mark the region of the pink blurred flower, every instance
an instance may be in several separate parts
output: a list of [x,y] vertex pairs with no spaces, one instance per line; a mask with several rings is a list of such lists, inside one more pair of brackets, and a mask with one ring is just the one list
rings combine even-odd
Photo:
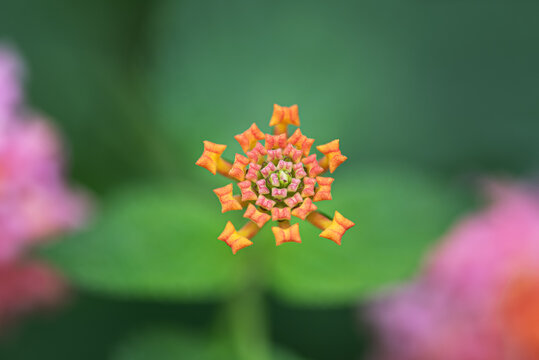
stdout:
[[424,360],[532,360],[539,358],[539,190],[522,185],[490,184],[489,189],[493,202],[489,208],[462,221],[443,241],[431,256],[421,274],[415,281],[377,299],[370,307],[370,316],[379,335],[379,347],[375,359]]
[[65,284],[61,276],[47,265],[33,261],[20,261],[0,264],[0,325],[4,326],[22,315],[38,308],[43,309],[56,306],[63,298],[65,294]]
[[68,189],[62,178],[61,154],[58,140],[51,126],[42,119],[34,118],[15,121],[1,131],[4,136],[0,137],[0,230],[0,262],[16,258],[30,245],[47,240],[52,236],[75,227],[81,223],[85,215],[85,202],[83,196]]
[[69,189],[63,178],[63,154],[59,138],[50,123],[42,117],[35,115],[24,106],[21,90],[21,82],[22,67],[16,56],[11,52],[0,47],[0,327],[8,314],[18,314],[40,303],[52,303],[59,297],[62,279],[44,265],[35,265],[24,260],[29,249],[34,245],[48,240],[61,233],[78,227],[85,218],[87,210],[87,202],[83,194]]

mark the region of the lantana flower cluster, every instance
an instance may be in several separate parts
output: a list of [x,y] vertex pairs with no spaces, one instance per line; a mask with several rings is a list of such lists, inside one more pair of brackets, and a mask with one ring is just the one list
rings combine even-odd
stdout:
[[539,360],[539,188],[522,184],[492,183],[487,187],[494,201],[489,208],[466,219],[457,225],[434,252],[419,277],[413,282],[380,297],[370,306],[370,316],[379,335],[379,346],[373,359],[384,360],[400,359],[405,360]]
[[63,178],[62,151],[58,137],[48,121],[30,111],[24,104],[21,80],[23,73],[22,65],[14,53],[7,49],[0,47],[0,326],[14,317],[35,307],[55,304],[62,296],[64,284],[60,275],[47,265],[28,258],[29,252],[34,245],[47,241],[60,233],[80,226],[86,216],[87,204],[86,198],[82,193],[69,190]]
[[237,182],[239,194],[235,196],[233,183],[213,190],[222,205],[222,212],[245,209],[244,216],[249,221],[238,231],[230,220],[218,238],[230,246],[234,255],[238,250],[252,245],[252,238],[270,219],[277,224],[271,228],[277,245],[289,242],[301,243],[299,223],[291,224],[292,217],[308,221],[322,230],[320,236],[331,240],[340,245],[342,235],[355,224],[336,211],[332,220],[317,210],[316,202],[332,199],[331,189],[334,178],[322,175],[328,170],[332,173],[348,158],[340,152],[338,139],[316,148],[324,155],[319,161],[311,150],[314,140],[307,137],[298,128],[288,137],[288,125],[300,126],[297,104],[287,108],[276,104],[269,125],[274,127],[274,134],[264,134],[254,122],[245,132],[235,136],[245,154],[236,154],[233,163],[221,158],[227,146],[204,141],[204,152],[195,164],[207,169],[214,175],[218,173]]

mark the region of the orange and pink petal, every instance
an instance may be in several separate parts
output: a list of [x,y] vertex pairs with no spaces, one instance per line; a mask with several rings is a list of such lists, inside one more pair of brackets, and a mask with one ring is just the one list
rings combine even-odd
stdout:
[[233,185],[231,184],[226,185],[226,186],[219,188],[213,190],[217,196],[222,206],[222,213],[233,210],[241,210],[242,206],[239,201],[236,200],[233,195]]
[[337,211],[335,211],[334,218],[331,223],[319,236],[329,239],[333,241],[339,245],[341,245],[341,240],[346,231],[355,225],[353,222],[343,216]]
[[226,145],[216,144],[209,141],[204,141],[204,150],[202,156],[197,160],[196,165],[206,168],[210,172],[215,175],[217,171],[218,163],[220,159],[222,154],[225,150],[227,146]]
[[292,242],[301,243],[301,239],[299,231],[299,224],[297,223],[286,228],[280,227],[272,227],[272,231],[275,237],[277,247],[278,246],[287,242]]
[[232,223],[229,221],[226,225],[224,231],[219,235],[218,239],[225,242],[232,250],[233,254],[236,254],[238,250],[239,250],[252,245],[253,243],[246,237],[238,233]]

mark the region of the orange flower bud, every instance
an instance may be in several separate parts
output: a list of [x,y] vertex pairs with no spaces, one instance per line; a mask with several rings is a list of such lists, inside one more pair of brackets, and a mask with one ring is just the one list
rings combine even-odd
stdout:
[[222,206],[222,213],[233,210],[241,210],[242,208],[241,204],[234,198],[233,193],[233,185],[231,184],[226,185],[226,186],[219,188],[213,190],[217,196]]
[[352,221],[348,220],[337,211],[335,211],[334,218],[331,223],[319,236],[329,239],[333,241],[339,245],[341,245],[341,239],[345,232],[349,229],[355,225]]
[[304,185],[304,187],[301,193],[302,198],[303,197],[309,197],[314,195],[315,193],[315,189],[314,189],[316,182],[315,178],[306,177],[303,179]]
[[269,126],[284,125],[288,125],[290,124],[296,126],[300,126],[299,113],[297,105],[293,105],[289,107],[281,106],[274,104],[274,110],[270,122]]
[[306,219],[307,215],[313,211],[317,210],[317,206],[314,204],[310,198],[307,198],[300,206],[294,209],[291,213],[292,215],[301,219],[304,220]]
[[275,237],[277,247],[283,243],[288,242],[292,242],[301,243],[301,240],[299,230],[299,224],[297,223],[287,228],[276,227],[272,227],[272,231]]
[[322,173],[324,170],[319,164],[316,158],[316,154],[313,154],[307,157],[306,157],[301,160],[307,169],[310,177],[314,177]]
[[234,137],[238,142],[242,148],[244,153],[253,148],[254,144],[259,140],[264,139],[264,133],[259,129],[255,123],[253,123],[250,128],[243,132],[244,133],[239,134]]
[[240,235],[236,230],[230,220],[226,225],[224,230],[218,238],[219,240],[224,241],[227,245],[231,247],[233,254],[236,254],[237,251],[241,249],[249,246],[253,244],[249,239],[245,237]]
[[278,160],[283,158],[283,152],[281,148],[276,148],[278,149],[268,150],[267,161],[271,161]]
[[255,192],[253,191],[252,186],[252,182],[248,180],[244,181],[242,181],[237,184],[240,189],[242,195],[241,200],[242,201],[247,201],[256,200],[257,196]]
[[259,206],[268,210],[270,210],[275,206],[276,202],[272,200],[267,198],[263,195],[259,195],[255,204]]
[[265,148],[261,143],[257,142],[256,143],[256,144],[252,150],[246,153],[247,155],[253,162],[258,163],[267,154],[267,150]]
[[259,171],[261,170],[261,165],[254,163],[250,163],[249,168],[245,176],[245,178],[252,181],[256,181],[257,180],[259,175]]
[[249,219],[255,223],[259,228],[262,228],[266,222],[270,220],[270,215],[265,213],[258,210],[257,210],[255,206],[251,204],[249,204],[246,211],[243,216],[244,217]]
[[202,156],[197,160],[196,165],[206,168],[210,172],[215,175],[217,171],[218,163],[221,156],[227,146],[226,145],[216,144],[208,141],[204,141],[204,150]]
[[293,161],[294,163],[298,163],[300,160],[302,156],[302,151],[297,149],[291,144],[289,143],[284,150],[283,153],[285,156],[289,156]]
[[333,183],[334,179],[329,177],[316,177],[316,180],[319,186],[313,198],[313,201],[331,200],[332,199],[331,192],[331,184]]
[[236,154],[234,162],[230,171],[229,170],[229,175],[235,179],[239,181],[243,181],[245,178],[245,169],[248,164],[249,164],[250,160],[246,157],[240,154]]
[[288,198],[284,199],[284,203],[291,208],[302,202],[303,200],[302,196],[298,193],[295,193],[294,195]]
[[307,138],[306,136],[302,134],[300,129],[298,128],[292,135],[288,140],[288,142],[296,147],[302,151],[304,156],[308,156],[311,148],[314,142],[314,139]]
[[269,150],[271,149],[278,148],[284,149],[287,144],[287,139],[286,134],[282,133],[284,134],[275,135],[265,134],[265,148]]
[[290,208],[286,207],[285,208],[281,208],[274,207],[271,211],[273,221],[284,220],[290,220],[291,216],[291,213]]
[[[339,148],[339,139],[338,139],[326,144],[318,146],[317,147],[318,150],[326,156],[319,162],[324,165],[327,161],[329,168],[330,172],[333,173],[337,167],[341,165],[345,161],[347,160],[347,157],[342,154]],[[323,167],[327,169],[327,165]]]
[[[266,178],[272,173],[277,170],[274,163],[270,161],[265,167],[260,170],[261,174]],[[267,151],[272,151],[270,150],[269,150]]]

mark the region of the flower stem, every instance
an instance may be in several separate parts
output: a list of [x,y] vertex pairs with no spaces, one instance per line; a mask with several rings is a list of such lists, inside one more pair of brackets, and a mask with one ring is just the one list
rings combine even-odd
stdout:
[[318,228],[322,230],[324,230],[332,224],[332,220],[326,216],[317,211],[313,211],[308,215],[306,219],[312,224]]
[[230,300],[226,306],[227,318],[234,347],[239,360],[270,360],[270,346],[268,338],[264,299],[259,288],[251,287]]
[[252,239],[260,230],[260,229],[256,224],[251,221],[249,221],[237,232],[241,235],[249,239]]

